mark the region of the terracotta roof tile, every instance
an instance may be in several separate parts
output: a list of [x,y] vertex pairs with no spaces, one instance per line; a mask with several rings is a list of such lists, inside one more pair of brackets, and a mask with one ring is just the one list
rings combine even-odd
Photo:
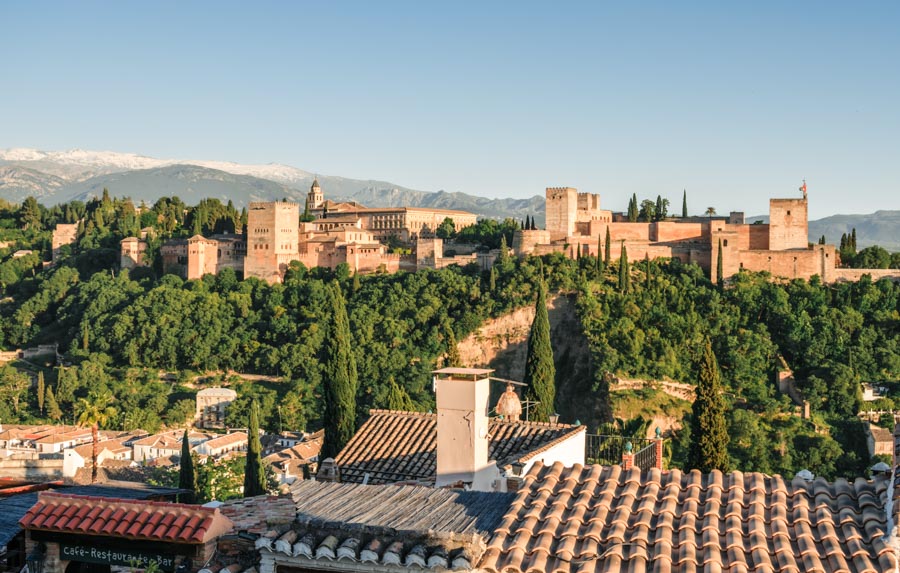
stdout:
[[496,529],[478,566],[491,573],[634,571],[724,571],[771,572],[894,571],[898,566],[897,552],[884,540],[888,525],[884,509],[888,484],[884,479],[828,482],[820,479],[809,482],[799,479],[788,482],[779,476],[736,472],[729,474],[653,470],[642,473],[637,469],[623,471],[620,467],[576,466],[566,468],[557,463],[551,466],[535,465]]
[[47,492],[42,492],[38,497],[38,501],[22,518],[18,524],[27,529],[66,533],[102,533],[131,539],[176,541],[183,543],[202,543],[231,529],[232,523],[215,509],[180,504],[95,497]]
[[[370,485],[429,479],[436,473],[436,414],[381,410],[371,410],[369,418],[335,459],[340,468],[342,482],[361,483],[368,472]],[[491,419],[490,426],[489,460],[494,460],[502,467],[516,461],[526,461],[560,441],[586,429],[581,427],[559,424],[555,425],[532,422],[514,422]]]

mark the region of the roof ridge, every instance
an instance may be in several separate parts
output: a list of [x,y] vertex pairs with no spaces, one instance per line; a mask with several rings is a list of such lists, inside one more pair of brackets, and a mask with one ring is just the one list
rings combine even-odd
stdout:
[[124,503],[134,505],[175,508],[180,508],[194,510],[199,510],[205,513],[215,513],[217,508],[206,507],[201,505],[148,500],[143,500],[76,494],[71,494],[57,491],[50,490],[38,492],[38,502],[47,498],[54,498],[71,499],[75,501],[100,501],[112,503]]
[[401,410],[379,409],[370,409],[369,412],[370,415],[383,414],[390,414],[407,416],[412,417],[421,417],[425,418],[429,417],[433,417],[436,415],[431,412],[427,412],[407,411]]

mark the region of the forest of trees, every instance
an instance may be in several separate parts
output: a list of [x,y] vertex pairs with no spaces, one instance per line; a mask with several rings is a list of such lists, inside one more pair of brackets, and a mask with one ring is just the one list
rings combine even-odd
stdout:
[[[130,273],[118,271],[116,243],[126,231],[150,223],[164,236],[195,224],[205,231],[240,222],[241,213],[215,202],[188,209],[174,199],[160,200],[138,220],[131,220],[126,201],[107,199],[52,208],[0,206],[0,239],[15,243],[0,252],[0,347],[13,348],[58,342],[69,366],[45,368],[45,395],[39,397],[28,376],[13,367],[0,368],[0,417],[4,422],[71,421],[77,402],[91,393],[107,393],[114,398],[115,414],[105,425],[118,428],[180,427],[193,413],[193,395],[204,382],[193,377],[211,371],[209,383],[228,381],[228,371],[269,374],[281,381],[229,380],[240,397],[228,413],[230,426],[246,426],[252,399],[259,405],[260,426],[269,430],[322,428],[325,345],[333,288],[339,289],[345,303],[358,379],[355,410],[361,418],[370,408],[403,405],[424,411],[434,407],[429,371],[453,358],[453,345],[492,317],[535,302],[542,274],[548,293],[574,293],[583,330],[589,341],[594,376],[577,408],[608,410],[607,373],[696,383],[707,337],[721,372],[728,436],[728,468],[791,475],[803,467],[826,477],[863,475],[870,464],[856,413],[861,408],[860,381],[878,381],[890,389],[880,405],[891,408],[900,395],[900,285],[887,281],[824,285],[817,281],[772,282],[763,274],[742,273],[725,289],[711,283],[698,267],[660,260],[602,264],[590,255],[574,261],[559,254],[519,260],[502,254],[493,270],[485,273],[475,266],[389,275],[351,276],[346,267],[333,271],[293,265],[282,284],[271,285],[252,279],[241,282],[232,270],[191,282],[143,268]],[[88,221],[77,244],[59,265],[41,270],[41,259],[47,259],[51,225],[83,217]],[[781,356],[793,370],[814,414],[809,421],[794,415],[794,406],[776,390],[772,375]],[[690,441],[690,414],[672,440],[674,466],[686,463]],[[34,248],[36,254],[12,260],[8,255],[12,248]],[[506,228],[495,234],[499,244],[506,243]],[[575,381],[556,379],[557,390]]]

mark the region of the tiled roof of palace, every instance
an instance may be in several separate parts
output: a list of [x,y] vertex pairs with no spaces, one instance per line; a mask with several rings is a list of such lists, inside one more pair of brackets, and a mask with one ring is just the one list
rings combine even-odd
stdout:
[[532,468],[503,521],[498,526],[479,565],[489,573],[629,571],[738,571],[771,572],[894,571],[898,568],[897,555],[884,539],[888,528],[885,512],[887,482],[883,479],[827,482],[821,478],[810,481],[753,473],[694,472],[622,470],[621,466],[544,466],[539,463]]
[[[436,470],[437,420],[436,414],[381,410],[370,410],[371,415],[335,459],[340,469],[342,482],[361,483],[368,472],[370,485],[427,479],[434,477]],[[580,432],[585,431],[584,427],[559,424],[554,425],[534,422],[515,422],[490,419],[490,431],[489,458],[502,467],[516,461],[525,461],[543,450]]]

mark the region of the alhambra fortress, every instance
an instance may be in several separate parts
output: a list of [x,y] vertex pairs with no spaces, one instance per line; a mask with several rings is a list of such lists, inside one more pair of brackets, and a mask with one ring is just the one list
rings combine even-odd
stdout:
[[834,245],[810,245],[808,241],[808,201],[805,187],[801,198],[770,199],[769,224],[745,224],[743,212],[732,212],[726,217],[699,217],[671,218],[656,222],[630,222],[624,214],[601,209],[599,194],[579,193],[575,188],[546,188],[546,230],[517,230],[513,243],[514,252],[519,256],[562,252],[571,257],[603,254],[608,230],[610,259],[618,260],[624,248],[630,260],[665,258],[677,259],[685,263],[697,263],[715,282],[717,261],[721,250],[723,278],[728,279],[742,270],[769,272],[773,277],[808,279],[817,274],[824,282],[857,280],[865,273],[874,279],[885,277],[900,278],[900,270],[838,268],[839,258]]
[[[161,248],[163,270],[193,280],[229,267],[245,277],[254,277],[273,283],[281,281],[292,260],[311,268],[317,266],[333,268],[345,262],[353,273],[391,272],[474,263],[488,270],[499,252],[479,253],[474,245],[454,245],[453,256],[444,256],[443,241],[434,234],[445,218],[452,219],[456,231],[476,223],[476,215],[463,211],[406,207],[376,208],[326,200],[318,181],[314,181],[307,196],[306,211],[313,216],[312,222],[301,222],[300,204],[289,202],[253,202],[249,207],[246,233],[194,237],[167,241]],[[608,249],[612,260],[618,260],[624,250],[631,260],[669,258],[699,265],[715,282],[720,251],[724,280],[744,270],[769,272],[773,277],[791,279],[818,276],[825,282],[854,281],[867,273],[874,279],[885,277],[900,279],[900,270],[841,268],[836,246],[808,243],[808,201],[805,186],[799,198],[770,199],[769,223],[745,223],[743,212],[732,212],[726,217],[672,217],[656,222],[630,222],[625,214],[601,209],[600,196],[568,187],[546,188],[546,229],[524,229],[516,231],[511,248],[516,256],[539,255],[560,252],[574,259],[583,255],[601,255]],[[146,236],[125,238],[121,243],[121,267],[128,268],[142,266],[147,244]],[[54,235],[54,249],[75,239],[69,225],[60,225]],[[408,246],[408,254],[391,253],[383,242],[389,240]]]

